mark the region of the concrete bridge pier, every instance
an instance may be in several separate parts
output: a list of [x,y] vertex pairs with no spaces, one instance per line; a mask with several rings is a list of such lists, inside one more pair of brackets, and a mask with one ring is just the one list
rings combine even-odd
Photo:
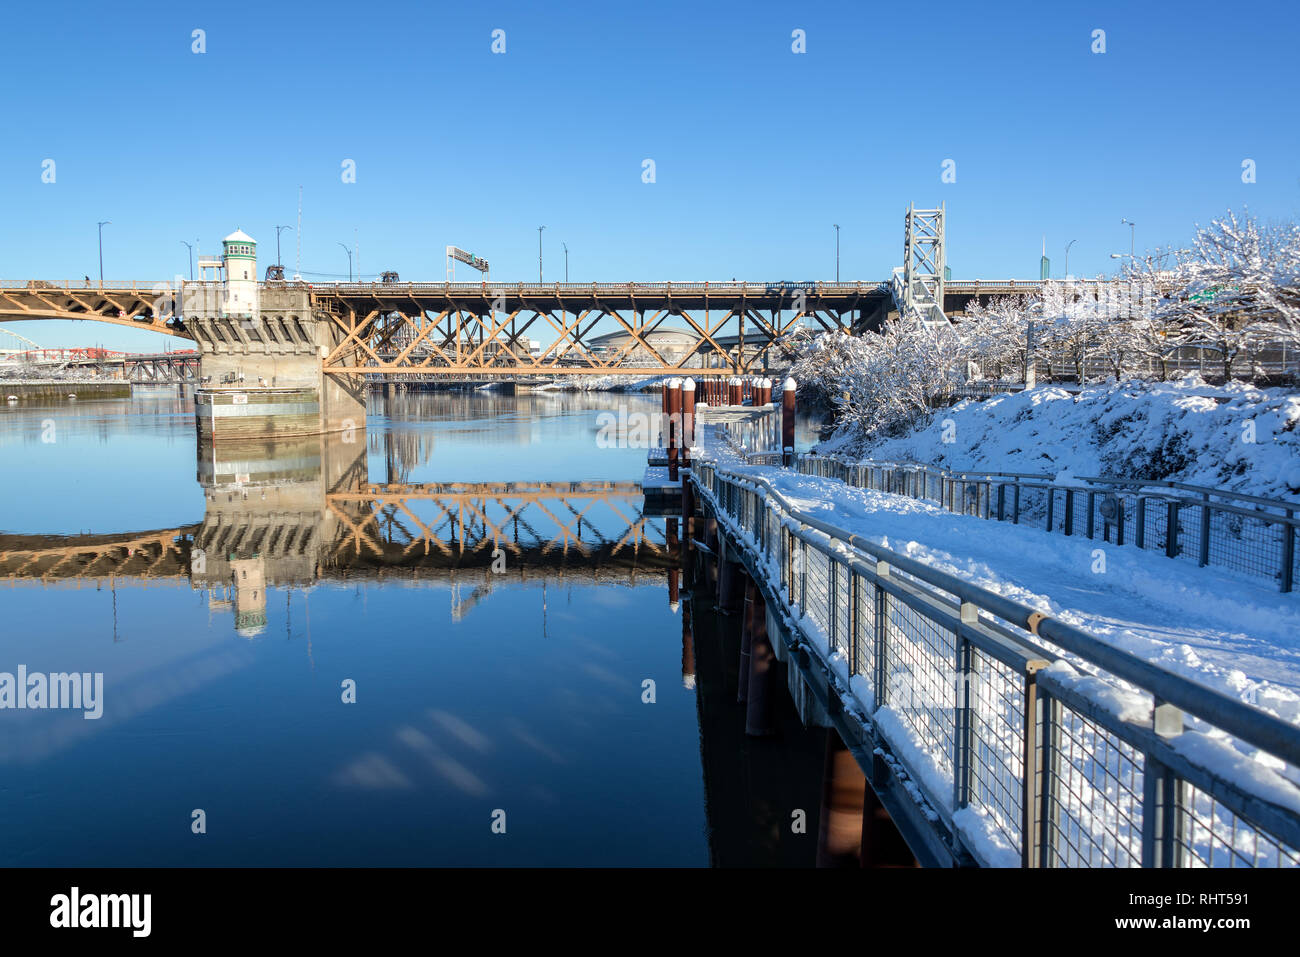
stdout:
[[245,314],[233,313],[231,302],[218,299],[218,284],[189,284],[185,292],[185,326],[195,340],[200,355],[199,384],[194,396],[199,437],[208,440],[263,438],[365,430],[366,386],[363,377],[323,373],[323,361],[344,338],[341,329],[327,314],[314,312],[308,289],[292,285],[264,284]]

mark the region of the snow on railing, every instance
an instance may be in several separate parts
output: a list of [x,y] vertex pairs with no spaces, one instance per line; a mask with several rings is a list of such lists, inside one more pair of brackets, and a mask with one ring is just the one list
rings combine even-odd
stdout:
[[955,860],[968,854],[984,865],[1025,866],[1300,866],[1300,727],[1184,678],[1033,609],[853,534],[792,505],[762,473],[728,471],[707,457],[695,460],[692,474],[702,499],[738,543],[788,631],[787,645],[805,668],[820,667],[847,715],[856,715],[871,747],[905,786]]

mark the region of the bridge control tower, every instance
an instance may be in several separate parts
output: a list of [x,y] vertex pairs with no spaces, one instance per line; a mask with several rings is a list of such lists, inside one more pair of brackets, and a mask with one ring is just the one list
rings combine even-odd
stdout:
[[200,380],[194,397],[197,428],[201,439],[225,441],[365,430],[365,382],[361,375],[325,375],[322,362],[346,336],[339,313],[320,308],[309,284],[279,280],[258,281],[256,241],[240,228],[224,238],[222,259],[201,259],[203,279],[184,283],[181,298],[184,328],[198,346]]
[[226,316],[254,318],[258,313],[258,289],[256,255],[256,240],[238,229],[223,239],[223,254],[225,281],[222,310]]

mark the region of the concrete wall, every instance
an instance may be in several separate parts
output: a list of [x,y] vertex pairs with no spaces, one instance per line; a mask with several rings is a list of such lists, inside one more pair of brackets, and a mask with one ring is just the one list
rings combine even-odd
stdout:
[[[344,337],[339,327],[326,316],[313,314],[308,290],[267,282],[260,289],[260,310],[250,317],[227,316],[204,306],[214,298],[206,295],[185,296],[187,304],[200,303],[199,315],[186,315],[185,324],[194,336],[200,352],[200,380],[195,409],[200,413],[200,434],[219,439],[227,435],[251,437],[365,429],[365,386],[360,382],[321,373],[322,360]],[[205,432],[203,413],[208,412]]]

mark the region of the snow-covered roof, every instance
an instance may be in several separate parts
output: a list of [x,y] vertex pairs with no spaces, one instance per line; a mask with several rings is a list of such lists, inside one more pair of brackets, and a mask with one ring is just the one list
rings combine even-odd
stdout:
[[237,229],[236,231],[226,237],[222,242],[229,243],[235,242],[252,243],[257,243],[253,238],[245,233],[241,229]]

